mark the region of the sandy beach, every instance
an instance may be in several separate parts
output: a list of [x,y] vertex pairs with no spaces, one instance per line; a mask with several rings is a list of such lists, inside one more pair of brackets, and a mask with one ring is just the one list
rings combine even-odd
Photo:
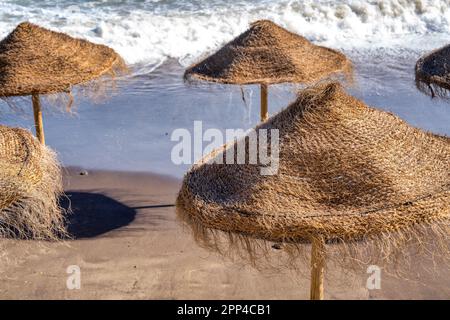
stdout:
[[[106,171],[88,171],[88,175],[79,175],[86,170],[78,168],[65,169],[65,189],[74,213],[70,220],[69,230],[76,239],[55,243],[5,239],[1,241],[6,256],[0,260],[0,299],[309,299],[309,278],[288,273],[255,270],[238,261],[232,261],[200,248],[185,229],[177,222],[173,205],[180,183],[179,179],[145,173],[130,173]],[[433,275],[409,274],[414,281],[383,276],[380,290],[366,290],[366,269],[357,274],[343,276],[330,270],[326,279],[325,294],[326,299],[448,299],[450,295],[450,270],[443,265]],[[66,283],[69,276],[66,272],[70,265],[79,265],[81,273],[81,289],[68,290]]]
[[[258,270],[239,260],[234,261],[200,247],[177,218],[175,204],[183,177],[195,161],[207,153],[205,133],[209,128],[221,133],[224,138],[219,144],[231,141],[224,132],[231,129],[246,132],[260,123],[261,88],[259,84],[240,85],[184,81],[184,71],[246,30],[252,21],[268,19],[316,44],[340,51],[352,62],[354,80],[344,84],[346,92],[374,108],[394,114],[411,126],[438,135],[450,137],[450,105],[447,99],[432,99],[417,89],[414,76],[416,62],[423,54],[449,43],[450,11],[447,0],[435,0],[422,5],[422,1],[339,1],[243,0],[233,6],[225,1],[98,1],[88,0],[77,3],[67,0],[39,2],[10,0],[0,2],[0,40],[23,20],[112,48],[122,57],[131,72],[118,75],[111,91],[86,96],[77,83],[70,87],[75,102],[69,111],[60,101],[69,98],[63,93],[58,98],[45,91],[40,95],[46,142],[63,168],[64,192],[61,205],[72,212],[66,223],[72,238],[55,242],[0,238],[0,299],[310,299],[310,263],[299,264],[302,274],[287,270]],[[381,271],[381,288],[369,289],[367,266],[346,273],[331,266],[326,270],[325,299],[450,299],[450,267],[446,264],[433,264],[418,254],[411,256],[412,268],[400,278]],[[24,128],[35,134],[35,125],[31,97],[13,94],[14,105],[0,99],[0,125]],[[271,117],[282,111],[293,101],[304,83],[274,83],[268,87],[268,113]],[[175,161],[173,157],[179,129],[187,133],[189,162]],[[69,283],[74,270],[79,270],[81,288],[71,288]],[[404,163],[422,162],[419,152],[413,154],[400,144],[399,148],[412,157]],[[276,260],[282,251],[274,247],[269,256]],[[358,160],[371,159],[365,153]],[[404,176],[417,178],[415,172]]]

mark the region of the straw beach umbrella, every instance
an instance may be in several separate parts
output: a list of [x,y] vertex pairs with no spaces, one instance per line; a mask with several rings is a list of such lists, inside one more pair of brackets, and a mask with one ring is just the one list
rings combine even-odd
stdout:
[[[272,175],[261,175],[259,164],[222,164],[211,161],[223,158],[227,151],[219,150],[205,158],[203,163],[194,166],[185,176],[177,201],[179,217],[191,227],[197,240],[206,247],[217,248],[221,235],[229,235],[228,245],[232,248],[241,244],[250,256],[263,247],[261,243],[278,242],[291,249],[304,248],[306,243],[312,243],[311,264],[311,299],[323,299],[323,278],[326,244],[334,244],[343,250],[337,258],[356,258],[348,247],[354,244],[373,243],[385,260],[406,242],[417,240],[424,243],[423,232],[429,228],[443,239],[448,239],[450,212],[450,139],[413,128],[392,114],[367,107],[364,103],[345,93],[339,84],[332,83],[302,90],[294,103],[256,128],[257,132],[267,128],[269,152],[271,148],[271,129],[278,129],[279,143],[278,172]],[[226,150],[236,147],[232,143]]]
[[445,97],[450,92],[450,44],[441,48],[431,52],[423,56],[417,61],[415,69],[416,81],[416,85],[419,90],[433,97],[438,96]]
[[61,171],[55,155],[49,148],[42,144],[28,131],[23,129],[0,126],[0,237],[5,236],[40,239],[53,239],[65,233],[63,213],[59,206],[59,197],[63,192]]
[[31,95],[32,99],[36,131],[39,141],[45,144],[41,107],[39,95],[46,94],[70,93],[73,85],[85,84],[94,79],[103,76],[114,76],[116,71],[125,70],[125,65],[121,57],[113,50],[103,45],[94,44],[85,40],[76,39],[62,33],[51,31],[28,22],[20,23],[5,39],[0,42],[0,98]]
[[250,28],[209,57],[187,69],[184,76],[186,80],[194,79],[229,84],[261,84],[261,121],[265,121],[268,116],[268,85],[280,83],[311,83],[338,72],[350,76],[352,69],[350,61],[340,52],[313,44],[303,37],[289,31],[268,20],[260,20],[251,24]]

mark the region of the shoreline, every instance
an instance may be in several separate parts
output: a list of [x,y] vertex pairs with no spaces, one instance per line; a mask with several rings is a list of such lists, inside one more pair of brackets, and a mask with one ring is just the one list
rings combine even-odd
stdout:
[[[188,85],[182,79],[184,68],[175,61],[171,60],[151,72],[118,81],[118,93],[98,103],[82,98],[76,99],[73,114],[55,111],[56,106],[44,105],[43,112],[47,144],[58,153],[58,158],[63,165],[95,169],[140,172],[156,172],[180,179],[191,165],[174,165],[170,154],[178,142],[170,139],[176,129],[186,129],[192,133],[196,121],[201,121],[203,129],[217,129],[224,133],[228,129],[251,129],[259,123],[259,86],[242,86],[246,102],[242,100],[241,86],[208,84]],[[355,67],[355,86],[348,89],[349,93],[374,108],[393,113],[412,126],[437,134],[449,136],[450,113],[447,102],[440,99],[430,99],[415,88],[413,70],[418,55],[406,52],[404,57],[386,57],[376,51],[361,55],[350,55]],[[297,86],[286,84],[270,86],[268,100],[269,114],[273,115],[286,107],[294,99]],[[21,105],[20,114],[6,107],[1,110],[2,125],[33,129],[31,101],[25,99]]]

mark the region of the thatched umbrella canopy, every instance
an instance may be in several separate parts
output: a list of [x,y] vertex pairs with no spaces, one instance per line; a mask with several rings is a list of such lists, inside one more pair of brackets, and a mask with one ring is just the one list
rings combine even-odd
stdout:
[[311,83],[339,72],[349,76],[352,70],[351,63],[343,54],[335,50],[313,44],[303,37],[287,30],[268,20],[262,20],[252,23],[249,29],[227,44],[214,54],[188,68],[184,76],[186,80],[194,79],[229,84],[261,84],[261,122],[268,118],[267,108],[267,86],[271,84],[284,83]]
[[433,97],[438,96],[446,97],[450,89],[450,44],[444,47],[431,52],[423,56],[417,61],[415,69],[416,79],[416,85],[419,90]]
[[42,144],[28,131],[23,129],[0,126],[0,237],[7,236],[22,237],[40,239],[52,239],[63,235],[65,231],[63,213],[58,204],[59,198],[63,191],[61,171],[55,155],[49,148]]
[[73,38],[65,34],[51,31],[28,22],[20,23],[5,39],[0,42],[0,98],[32,95],[37,137],[43,144],[45,140],[42,125],[42,116],[39,98],[39,94],[70,93],[72,86],[85,83],[102,76],[114,76],[117,71],[126,69],[122,58],[112,49],[103,45],[94,44],[85,40]]
[[[323,297],[321,289],[325,243],[339,243],[343,247],[358,240],[377,243],[377,250],[386,254],[401,246],[404,239],[424,241],[417,228],[433,229],[448,239],[450,212],[450,138],[431,134],[410,126],[394,115],[367,107],[364,103],[345,93],[339,84],[333,83],[303,90],[294,103],[256,128],[256,132],[267,128],[269,155],[271,149],[272,129],[278,129],[279,141],[279,153],[278,172],[273,175],[261,175],[261,164],[219,164],[212,161],[223,158],[226,151],[219,150],[205,158],[203,163],[195,166],[186,174],[177,201],[179,216],[192,227],[197,240],[210,247],[217,247],[217,231],[232,235],[232,245],[239,243],[236,239],[242,239],[246,250],[253,250],[250,239],[259,239],[297,246],[307,242],[312,242],[312,298]],[[250,157],[248,153],[250,140],[246,138],[246,160]],[[226,150],[236,147],[236,143],[228,146]]]

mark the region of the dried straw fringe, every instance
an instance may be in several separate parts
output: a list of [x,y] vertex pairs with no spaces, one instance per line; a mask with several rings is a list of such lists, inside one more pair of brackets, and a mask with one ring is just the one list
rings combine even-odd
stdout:
[[[7,37],[0,42],[0,98],[6,100],[11,107],[18,107],[12,97],[36,94],[49,96],[49,100],[53,100],[57,103],[64,102],[68,111],[73,103],[72,90],[74,86],[80,85],[78,94],[98,99],[109,94],[115,90],[115,79],[117,74],[123,74],[128,71],[123,59],[112,49],[106,46],[92,43],[88,41],[71,37],[66,34],[49,30],[28,22],[23,22],[16,27]],[[93,81],[100,77],[99,81]]]
[[421,77],[416,74],[416,86],[418,90],[432,98],[438,97],[442,99],[450,99],[450,84],[445,83],[436,81],[433,82],[426,78]]
[[29,180],[20,173],[16,176],[7,175],[1,177],[0,184],[0,237],[7,237],[27,239],[37,239],[56,240],[67,235],[65,227],[65,216],[66,212],[59,206],[59,200],[63,193],[61,169],[56,159],[56,154],[49,148],[40,144],[30,133],[21,129],[18,135],[30,135],[25,139],[31,139],[35,143],[24,146],[28,155],[23,163],[21,172],[31,165],[37,166],[38,174],[33,182]]
[[25,22],[20,24],[4,39],[0,43],[0,96],[15,96],[20,95],[60,93],[69,90],[71,86],[85,83],[106,73],[115,65],[123,64],[119,55],[112,49],[106,46],[92,43],[88,41],[71,37],[66,34],[49,30],[30,23]]
[[321,79],[342,75],[351,84],[353,80],[353,68],[351,62],[341,53],[332,49],[314,45],[303,37],[289,31],[268,20],[260,20],[251,24],[250,28],[212,55],[189,67],[184,74],[184,80],[190,83],[199,80],[227,84],[255,84],[298,83],[311,84]]
[[450,44],[441,48],[432,51],[426,54],[419,59],[418,60],[415,67],[415,76],[416,86],[420,91],[433,98],[438,97],[446,99],[450,97]]
[[[377,265],[386,272],[399,277],[405,277],[414,271],[424,268],[434,267],[438,264],[449,265],[450,261],[450,219],[441,218],[427,223],[411,225],[395,232],[385,232],[368,236],[355,241],[339,239],[327,242],[325,255],[327,264],[340,268],[342,272],[360,271],[370,265]],[[236,262],[244,262],[259,270],[282,270],[286,268],[309,276],[309,268],[304,268],[310,261],[311,246],[307,241],[297,243],[297,239],[291,239],[287,238],[278,242],[255,238],[251,235],[231,232],[205,227],[203,223],[197,220],[178,204],[177,209],[177,216],[187,232],[191,233],[197,244],[206,249]],[[438,269],[422,269],[431,273]],[[423,265],[419,266],[418,256]]]
[[[299,214],[294,221],[289,220],[293,230],[280,227],[290,215],[285,213],[269,209],[270,201],[263,197],[261,206],[243,212],[237,204],[227,209],[218,204],[203,202],[201,194],[190,181],[190,175],[199,174],[201,165],[193,168],[186,176],[177,201],[178,215],[192,230],[195,238],[201,245],[229,256],[240,256],[258,267],[271,265],[263,262],[274,258],[272,246],[274,241],[281,243],[287,255],[282,262],[294,268],[302,257],[308,256],[309,250],[307,242],[319,234],[325,235],[328,240],[328,260],[346,267],[358,266],[369,263],[392,266],[392,270],[399,272],[407,267],[412,255],[408,247],[426,254],[432,259],[448,261],[449,253],[450,186],[448,182],[448,172],[444,169],[439,179],[435,180],[436,184],[445,183],[439,187],[430,185],[428,189],[431,193],[427,195],[422,194],[414,199],[398,193],[396,203],[388,202],[383,206],[375,203],[362,206],[360,211],[354,210],[349,212],[303,216]],[[356,100],[342,93],[334,84],[317,86],[303,91],[296,103],[303,107],[302,112],[303,121],[314,127],[314,109],[322,105],[324,101],[331,101],[338,115],[342,111],[353,113],[363,112],[378,113],[380,117],[389,123],[407,130],[418,139],[434,141],[437,154],[429,165],[441,163],[445,167],[448,151],[448,138],[437,136],[406,126],[402,121],[393,116],[376,110],[371,111]],[[262,128],[278,127],[282,123],[293,121],[297,112],[291,107],[284,112],[282,121],[276,116],[260,126]],[[342,104],[354,106],[355,110],[338,110]],[[241,220],[249,220],[251,216],[264,218],[250,221],[243,227]],[[217,150],[204,158],[205,162],[216,156]],[[405,180],[405,187],[410,188],[411,181]],[[235,233],[229,231],[235,231],[238,224],[242,230]],[[278,196],[282,193],[282,186],[278,186]],[[373,143],[374,136],[367,141]],[[318,168],[310,168],[314,173]],[[354,120],[352,125],[359,125]],[[277,265],[282,260],[275,260]],[[429,177],[422,182],[429,181]],[[264,224],[264,233],[261,225]]]
[[[119,57],[112,67],[97,78],[75,86],[74,87],[59,93],[44,94],[40,95],[43,106],[47,106],[68,112],[72,112],[73,108],[77,106],[77,102],[80,98],[84,98],[88,99],[92,102],[98,104],[109,98],[118,92],[117,84],[118,78],[128,73],[129,70],[122,58]],[[30,99],[22,96],[12,96],[8,97],[0,97],[14,112],[26,112],[30,109],[31,103]],[[0,116],[1,114],[1,107],[0,109]]]

